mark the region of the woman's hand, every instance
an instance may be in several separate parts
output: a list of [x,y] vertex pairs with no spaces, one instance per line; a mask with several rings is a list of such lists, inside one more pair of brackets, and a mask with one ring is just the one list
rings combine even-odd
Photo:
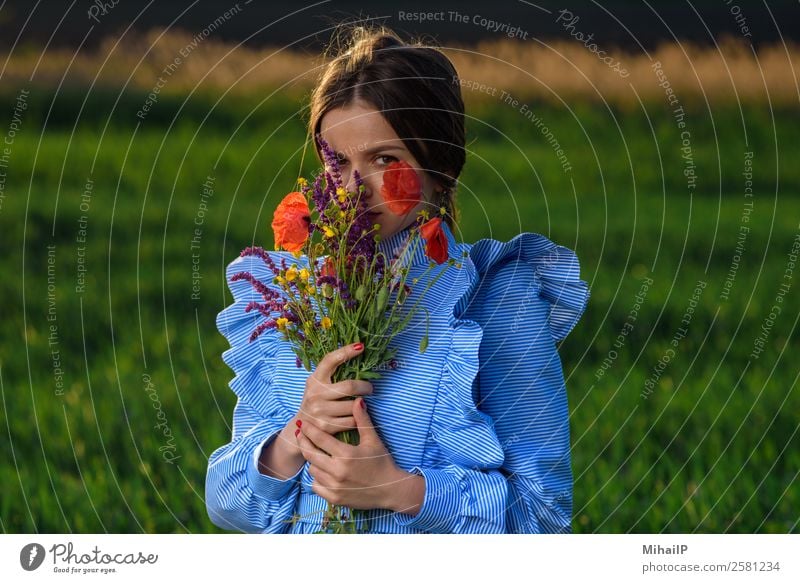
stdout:
[[373,392],[372,384],[364,380],[348,380],[332,383],[331,377],[339,365],[361,354],[364,348],[362,342],[345,346],[326,354],[314,371],[306,380],[304,394],[296,419],[304,429],[310,423],[331,436],[343,431],[355,428],[355,421],[352,415],[353,400],[342,397],[367,395]]
[[366,411],[364,398],[358,398],[350,402],[359,433],[359,444],[355,446],[344,443],[312,424],[303,424],[296,436],[303,456],[309,463],[309,474],[315,479],[311,490],[331,503],[357,509],[385,508],[394,510],[405,504],[404,494],[408,489],[409,483],[405,479],[412,476],[421,479],[399,468],[379,437]]

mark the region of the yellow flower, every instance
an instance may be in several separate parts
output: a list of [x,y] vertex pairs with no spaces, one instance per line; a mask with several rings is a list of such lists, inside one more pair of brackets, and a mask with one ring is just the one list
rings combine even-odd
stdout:
[[288,319],[284,317],[281,317],[276,319],[276,324],[279,330],[284,330],[289,321],[288,320]]
[[284,277],[280,276],[276,276],[275,279],[275,283],[281,284],[285,281]]
[[440,214],[443,216],[447,214],[447,209],[443,206],[441,206],[439,210]]
[[290,282],[295,280],[297,276],[297,271],[295,267],[293,267],[288,270],[287,270],[285,275],[286,279],[286,280]]
[[317,288],[316,288],[312,286],[308,288],[308,293],[313,296],[317,294]]
[[332,327],[332,322],[330,318],[326,316],[321,319],[321,326],[326,330]]
[[345,188],[342,187],[338,187],[336,191],[337,196],[340,203],[344,202],[347,196],[347,192]]
[[340,210],[339,213],[339,218],[345,218],[345,212]]
[[300,249],[297,250],[291,253],[296,258],[300,258],[302,255],[302,250]]
[[307,185],[307,180],[303,177],[299,177],[301,178],[298,178],[297,182],[299,186],[303,187]]
[[324,226],[323,229],[326,237],[331,238],[335,236],[336,234],[335,230],[328,226]]
[[300,270],[299,275],[301,280],[306,282],[308,281],[310,277],[310,273],[308,269],[304,268]]

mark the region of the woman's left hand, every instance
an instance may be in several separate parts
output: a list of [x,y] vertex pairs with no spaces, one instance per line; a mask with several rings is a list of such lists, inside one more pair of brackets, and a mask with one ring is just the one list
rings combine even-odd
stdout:
[[398,467],[377,433],[366,411],[362,406],[363,398],[359,397],[353,400],[353,413],[359,433],[359,445],[346,444],[309,422],[303,423],[297,437],[303,457],[309,462],[309,474],[315,479],[311,490],[333,504],[359,509],[385,508],[394,510],[396,494],[404,477],[410,474]]

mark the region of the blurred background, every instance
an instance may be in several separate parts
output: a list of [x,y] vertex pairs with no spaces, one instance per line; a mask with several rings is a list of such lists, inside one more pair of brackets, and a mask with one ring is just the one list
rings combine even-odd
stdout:
[[221,532],[207,519],[203,493],[208,455],[229,440],[235,396],[227,386],[233,374],[220,357],[229,344],[215,328],[215,315],[231,302],[223,269],[246,245],[272,246],[271,212],[300,174],[308,176],[318,167],[311,150],[304,152],[308,96],[326,59],[324,50],[339,22],[383,22],[404,36],[439,45],[457,66],[467,107],[468,160],[459,185],[460,240],[509,239],[521,231],[539,232],[576,251],[592,294],[588,310],[560,348],[571,410],[575,532],[797,533],[800,455],[797,344],[800,235],[800,8],[796,2],[697,1],[693,2],[371,2],[84,2],[0,2],[0,223],[2,310],[0,366],[0,484],[0,527],[5,533],[108,532]]

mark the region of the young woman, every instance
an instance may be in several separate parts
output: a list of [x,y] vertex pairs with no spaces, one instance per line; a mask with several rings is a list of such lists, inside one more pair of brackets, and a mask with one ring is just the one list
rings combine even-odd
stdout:
[[[297,366],[291,348],[274,329],[248,343],[248,337],[263,316],[243,309],[258,296],[246,280],[230,283],[235,302],[220,313],[216,325],[232,346],[222,356],[236,374],[230,385],[237,396],[232,441],[212,453],[209,462],[205,497],[211,521],[223,528],[265,533],[310,533],[318,531],[327,502],[364,510],[370,533],[556,533],[571,532],[572,482],[567,398],[560,360],[554,344],[572,331],[590,297],[574,253],[538,234],[524,233],[505,243],[488,238],[469,245],[454,238],[454,189],[465,162],[464,108],[457,74],[451,62],[437,49],[405,43],[389,30],[356,28],[350,48],[337,56],[327,68],[312,97],[309,129],[321,161],[318,135],[338,154],[342,175],[352,191],[357,170],[383,237],[378,247],[390,257],[403,243],[419,208],[445,209],[444,231],[449,256],[462,263],[461,269],[450,269],[427,293],[424,302],[430,316],[429,349],[419,354],[420,327],[412,327],[396,337],[398,367],[373,382],[349,380],[331,383],[336,366],[364,351],[363,345],[347,345],[327,355],[310,374]],[[417,208],[402,216],[387,211],[382,192],[384,169],[395,161],[406,161],[421,177],[423,198]],[[228,265],[227,278],[244,269],[265,282],[272,278],[258,258],[242,257]],[[342,444],[333,435],[348,428],[359,428],[359,445]],[[409,263],[421,274],[429,262],[422,247]]]

